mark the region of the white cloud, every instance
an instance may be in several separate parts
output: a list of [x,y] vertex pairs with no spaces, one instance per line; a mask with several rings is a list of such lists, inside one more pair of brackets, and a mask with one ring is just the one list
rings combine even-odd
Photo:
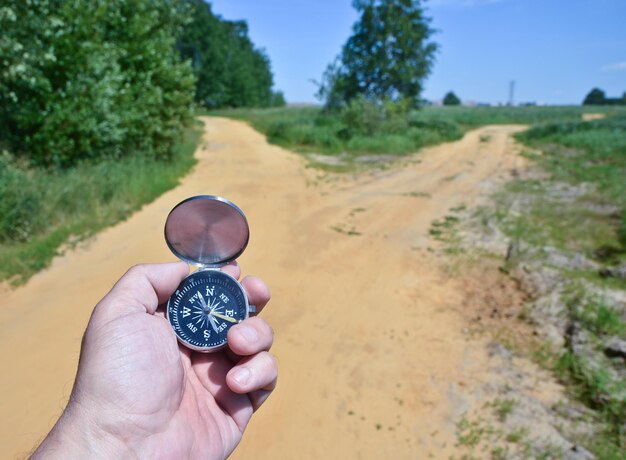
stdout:
[[602,71],[626,71],[626,61],[622,61],[624,62],[620,62],[606,65],[601,68]]

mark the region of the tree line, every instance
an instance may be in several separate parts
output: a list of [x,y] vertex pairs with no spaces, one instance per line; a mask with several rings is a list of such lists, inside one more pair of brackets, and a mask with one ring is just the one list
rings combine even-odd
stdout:
[[583,105],[626,105],[626,90],[623,94],[621,98],[607,98],[606,93],[602,90],[598,88],[593,88],[586,96],[583,101]]
[[273,83],[270,60],[264,51],[255,47],[248,35],[247,24],[243,21],[227,21],[212,12],[210,5],[200,0],[185,0],[174,2],[166,0],[9,0],[0,7],[0,122],[0,150],[8,151],[32,164],[64,168],[83,160],[120,157],[135,154],[156,158],[168,158],[184,127],[192,117],[194,104],[209,108],[256,106],[261,107],[284,104],[283,95],[272,91]]

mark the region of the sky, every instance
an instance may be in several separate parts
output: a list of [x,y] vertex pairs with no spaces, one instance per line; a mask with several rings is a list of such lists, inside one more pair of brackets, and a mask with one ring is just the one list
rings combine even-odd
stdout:
[[[610,97],[620,97],[626,90],[626,0],[431,0],[424,3],[437,33],[431,38],[441,46],[434,69],[425,83],[424,98],[439,101],[447,91],[454,91],[462,100],[495,104],[508,102],[510,81],[515,81],[514,103],[533,102],[541,104],[579,104],[592,87],[600,87]],[[209,0],[215,13],[227,19],[242,19],[247,21],[253,42],[260,48],[264,48],[271,60],[276,88],[283,91],[288,103],[307,103],[318,102],[315,97],[316,87],[312,80],[319,80],[328,64],[336,57],[351,33],[352,25],[358,18],[349,0]]]

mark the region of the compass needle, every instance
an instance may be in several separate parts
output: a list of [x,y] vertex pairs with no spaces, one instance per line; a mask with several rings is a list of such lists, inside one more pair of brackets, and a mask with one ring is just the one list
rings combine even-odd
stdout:
[[203,296],[202,295],[198,290],[197,294],[198,298],[199,298],[202,305],[202,308],[206,310],[208,308]]
[[208,316],[209,319],[212,327],[215,332],[215,333],[219,333],[216,321],[215,320],[212,316]]
[[214,312],[212,312],[211,315],[212,315],[226,321],[233,323],[237,323],[239,322],[237,319],[224,315]]

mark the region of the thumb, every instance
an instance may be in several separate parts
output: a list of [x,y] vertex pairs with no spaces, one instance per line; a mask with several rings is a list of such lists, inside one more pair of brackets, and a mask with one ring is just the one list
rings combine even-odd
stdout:
[[189,271],[187,264],[180,262],[174,263],[152,264],[137,265],[130,268],[113,287],[109,293],[100,301],[96,308],[106,311],[106,315],[118,316],[134,312],[145,312],[153,315],[158,306],[168,299]]

